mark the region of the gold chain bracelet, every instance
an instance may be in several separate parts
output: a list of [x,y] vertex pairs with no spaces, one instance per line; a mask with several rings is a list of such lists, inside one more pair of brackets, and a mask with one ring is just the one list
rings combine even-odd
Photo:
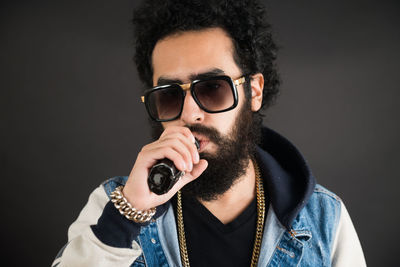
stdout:
[[118,209],[121,214],[122,215],[123,215],[128,219],[133,221],[137,223],[144,223],[150,221],[156,212],[156,208],[152,208],[148,210],[141,211],[134,208],[127,200],[124,196],[122,192],[123,186],[118,186],[110,195],[112,203],[114,203],[114,206]]

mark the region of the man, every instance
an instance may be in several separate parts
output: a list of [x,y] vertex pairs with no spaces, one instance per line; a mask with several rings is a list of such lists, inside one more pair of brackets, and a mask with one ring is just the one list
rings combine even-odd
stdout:
[[[140,77],[147,87],[142,98],[151,119],[154,142],[144,146],[138,155],[129,177],[116,177],[109,179],[93,192],[78,218],[69,228],[69,241],[54,261],[53,266],[329,266],[365,266],[362,250],[349,216],[341,200],[335,195],[317,184],[304,159],[290,142],[270,129],[261,127],[262,118],[259,110],[269,106],[277,93],[279,82],[275,67],[276,47],[272,41],[270,27],[265,20],[265,9],[258,1],[210,0],[204,1],[150,0],[143,3],[134,14],[136,45],[135,59]],[[159,194],[150,191],[148,178],[151,167],[164,158],[171,160],[178,170],[184,174],[168,192]],[[195,144],[197,138],[199,149]]]

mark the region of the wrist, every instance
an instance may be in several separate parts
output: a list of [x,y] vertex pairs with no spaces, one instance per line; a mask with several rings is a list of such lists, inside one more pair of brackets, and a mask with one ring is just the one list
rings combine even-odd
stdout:
[[156,206],[153,206],[149,205],[149,201],[144,200],[147,198],[139,196],[138,197],[138,193],[133,191],[132,188],[127,185],[125,185],[122,189],[121,191],[123,195],[130,204],[138,210],[147,210],[152,208]]
[[151,220],[151,219],[154,215],[156,213],[156,209],[155,207],[148,209],[146,209],[142,210],[135,207],[126,199],[123,193],[123,186],[119,186],[110,194],[112,203],[114,203],[115,208],[117,208],[121,215],[125,216],[128,219],[133,221],[137,223],[145,223]]

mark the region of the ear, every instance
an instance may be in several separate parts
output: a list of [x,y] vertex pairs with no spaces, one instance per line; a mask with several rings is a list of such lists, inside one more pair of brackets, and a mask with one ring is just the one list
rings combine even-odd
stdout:
[[264,76],[260,73],[258,73],[251,76],[251,108],[253,112],[257,111],[261,108],[263,96],[264,80]]

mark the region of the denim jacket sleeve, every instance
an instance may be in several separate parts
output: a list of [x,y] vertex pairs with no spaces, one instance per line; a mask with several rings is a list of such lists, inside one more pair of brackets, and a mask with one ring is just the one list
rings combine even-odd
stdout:
[[[87,203],[79,215],[75,222],[72,223],[68,231],[68,242],[61,250],[58,254],[52,265],[53,267],[74,266],[78,267],[95,266],[101,267],[112,266],[130,266],[141,253],[140,247],[136,241],[132,241],[129,247],[119,247],[108,245],[96,236],[91,226],[96,225],[107,205],[109,199],[104,189],[103,184],[92,192]],[[119,225],[114,226],[119,228]],[[118,216],[122,217],[119,213]]]

